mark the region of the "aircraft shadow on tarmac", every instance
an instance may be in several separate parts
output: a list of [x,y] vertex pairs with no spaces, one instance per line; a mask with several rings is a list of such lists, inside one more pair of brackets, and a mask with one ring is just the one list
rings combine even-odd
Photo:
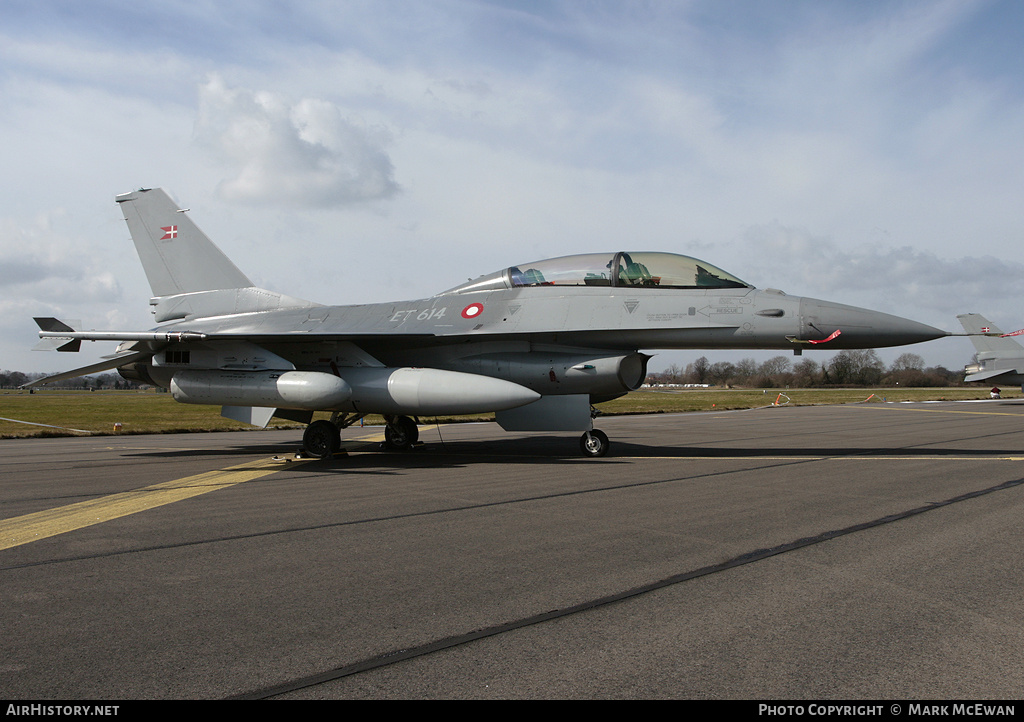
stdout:
[[[535,464],[570,464],[574,465],[624,463],[643,458],[708,458],[735,459],[759,457],[793,458],[808,457],[844,458],[851,457],[994,457],[1023,455],[1020,448],[903,447],[859,446],[740,446],[727,448],[695,445],[681,446],[648,445],[619,440],[614,444],[608,455],[598,460],[582,458],[577,452],[575,440],[564,436],[534,436],[529,438],[489,440],[428,441],[406,451],[382,449],[380,443],[354,440],[343,443],[344,451],[330,459],[310,459],[294,468],[318,472],[387,466],[397,468],[426,468],[496,463],[500,461]],[[169,459],[220,456],[226,458],[259,454],[284,460],[302,459],[300,442],[297,438],[296,443],[248,444],[210,449],[145,450],[131,453],[126,456]]]

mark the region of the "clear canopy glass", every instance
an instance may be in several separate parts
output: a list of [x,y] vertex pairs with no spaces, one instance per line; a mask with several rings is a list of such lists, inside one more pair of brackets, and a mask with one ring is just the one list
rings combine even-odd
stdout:
[[562,257],[511,267],[507,273],[512,287],[558,285],[582,285],[651,288],[745,288],[750,286],[732,275],[704,261],[676,254],[657,252],[622,252],[613,254],[590,254]]
[[462,293],[507,288],[557,286],[600,286],[624,288],[681,288],[694,289],[751,288],[748,284],[712,264],[687,256],[661,252],[619,252],[566,256],[522,264],[475,279],[444,293]]

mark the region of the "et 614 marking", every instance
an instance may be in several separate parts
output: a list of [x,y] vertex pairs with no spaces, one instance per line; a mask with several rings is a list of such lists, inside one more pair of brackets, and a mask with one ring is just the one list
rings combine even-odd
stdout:
[[421,310],[415,309],[408,309],[395,312],[389,320],[392,322],[403,322],[413,318],[419,321],[444,318],[448,307],[441,307]]

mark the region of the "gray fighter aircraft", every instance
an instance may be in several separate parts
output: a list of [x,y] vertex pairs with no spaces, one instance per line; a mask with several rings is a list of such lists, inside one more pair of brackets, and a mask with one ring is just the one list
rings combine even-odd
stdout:
[[[264,427],[274,415],[308,424],[303,441],[308,454],[329,457],[340,447],[340,431],[371,412],[385,416],[387,445],[406,449],[417,441],[415,417],[493,412],[504,430],[583,431],[579,444],[585,456],[604,456],[609,446],[607,435],[593,428],[593,405],[621,396],[643,384],[649,357],[641,349],[742,349],[867,348],[912,344],[948,335],[941,330],[896,316],[752,286],[704,261],[672,253],[608,251],[525,263],[485,275],[426,299],[350,306],[327,306],[257,288],[161,189],[142,189],[117,197],[154,295],[150,302],[158,327],[147,332],[85,331],[53,318],[38,318],[42,348],[77,352],[82,341],[121,341],[116,354],[97,364],[42,379],[31,385],[117,368],[122,376],[168,389],[177,402],[221,405],[224,416]],[[333,411],[331,419],[311,420],[315,411]]]
[[982,381],[989,381],[995,384],[1021,384],[1024,392],[1024,347],[1009,335],[1004,335],[1002,331],[980,314],[964,314],[957,317],[976,349],[976,363],[965,365],[965,382]]

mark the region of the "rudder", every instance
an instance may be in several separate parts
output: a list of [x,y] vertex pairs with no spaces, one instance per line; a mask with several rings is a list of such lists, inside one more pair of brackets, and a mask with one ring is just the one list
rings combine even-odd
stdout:
[[141,189],[117,197],[153,293],[150,303],[156,322],[293,308],[306,308],[320,305],[256,287],[172,200],[162,189]]
[[154,296],[159,297],[206,291],[253,287],[253,284],[171,199],[162,189],[142,189],[117,196],[115,200],[120,205]]

